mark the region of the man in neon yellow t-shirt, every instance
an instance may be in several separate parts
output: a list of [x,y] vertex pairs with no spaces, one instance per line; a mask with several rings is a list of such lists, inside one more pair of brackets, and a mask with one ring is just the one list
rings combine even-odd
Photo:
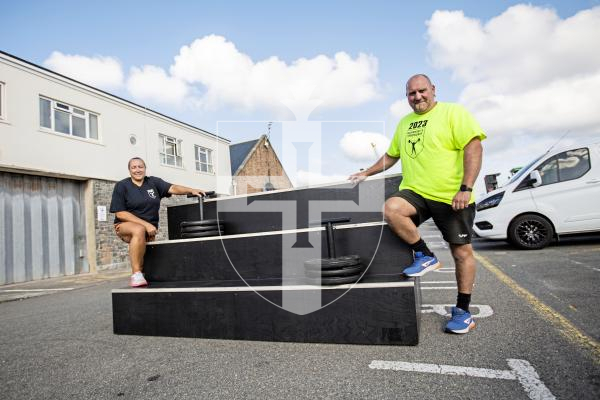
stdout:
[[391,167],[401,159],[403,178],[398,192],[386,201],[384,211],[385,218],[392,230],[414,250],[414,262],[403,271],[405,275],[413,277],[420,276],[441,266],[437,258],[422,239],[417,227],[427,219],[432,218],[449,244],[456,266],[456,275],[458,290],[457,305],[452,310],[452,318],[446,326],[447,331],[455,333],[466,333],[476,326],[468,310],[475,276],[476,265],[471,244],[472,227],[475,213],[475,207],[472,189],[481,167],[482,155],[481,140],[487,138],[479,125],[468,111],[458,104],[437,102],[435,98],[435,87],[426,75],[419,74],[410,78],[406,85],[406,93],[409,104],[414,112],[407,115],[399,122],[393,139],[387,152],[370,168],[350,176],[350,180],[357,182]]

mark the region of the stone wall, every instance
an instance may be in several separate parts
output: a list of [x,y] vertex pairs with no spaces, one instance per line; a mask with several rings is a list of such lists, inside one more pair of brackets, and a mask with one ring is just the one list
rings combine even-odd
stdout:
[[[127,245],[118,238],[114,231],[114,215],[109,212],[113,189],[116,182],[100,180],[93,180],[94,213],[96,214],[94,218],[96,241],[96,256],[97,270],[111,269],[129,266]],[[107,221],[98,221],[97,206],[102,206],[106,207],[107,215]]]

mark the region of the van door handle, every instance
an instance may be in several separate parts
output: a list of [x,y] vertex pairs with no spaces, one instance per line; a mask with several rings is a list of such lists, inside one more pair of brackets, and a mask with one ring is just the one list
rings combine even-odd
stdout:
[[586,184],[589,184],[600,183],[600,179],[594,178],[596,179],[593,179],[586,181]]

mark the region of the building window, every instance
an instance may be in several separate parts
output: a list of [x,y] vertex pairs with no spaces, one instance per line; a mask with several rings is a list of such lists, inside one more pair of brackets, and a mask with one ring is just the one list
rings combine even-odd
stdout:
[[212,155],[212,150],[196,145],[195,148],[195,152],[196,170],[201,172],[212,173],[214,172],[213,166]]
[[86,139],[98,140],[98,115],[75,106],[42,97],[39,98],[40,121],[40,126],[59,133]]
[[176,138],[167,136],[165,135],[159,134],[160,142],[160,157],[162,165],[169,165],[173,166],[182,167],[182,163],[181,140],[177,140]]
[[4,82],[0,82],[0,120],[5,120],[6,118],[6,101],[5,88],[5,84]]

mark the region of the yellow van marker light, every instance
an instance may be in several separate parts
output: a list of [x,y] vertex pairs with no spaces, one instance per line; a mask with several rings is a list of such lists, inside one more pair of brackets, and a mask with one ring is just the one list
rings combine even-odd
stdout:
[[600,364],[600,343],[595,340],[581,331],[571,322],[551,307],[545,304],[527,290],[518,284],[485,257],[474,251],[475,258],[487,269],[494,274],[497,278],[508,286],[514,293],[528,301],[532,307],[537,313],[556,327],[560,333],[573,343],[591,351],[594,362]]

